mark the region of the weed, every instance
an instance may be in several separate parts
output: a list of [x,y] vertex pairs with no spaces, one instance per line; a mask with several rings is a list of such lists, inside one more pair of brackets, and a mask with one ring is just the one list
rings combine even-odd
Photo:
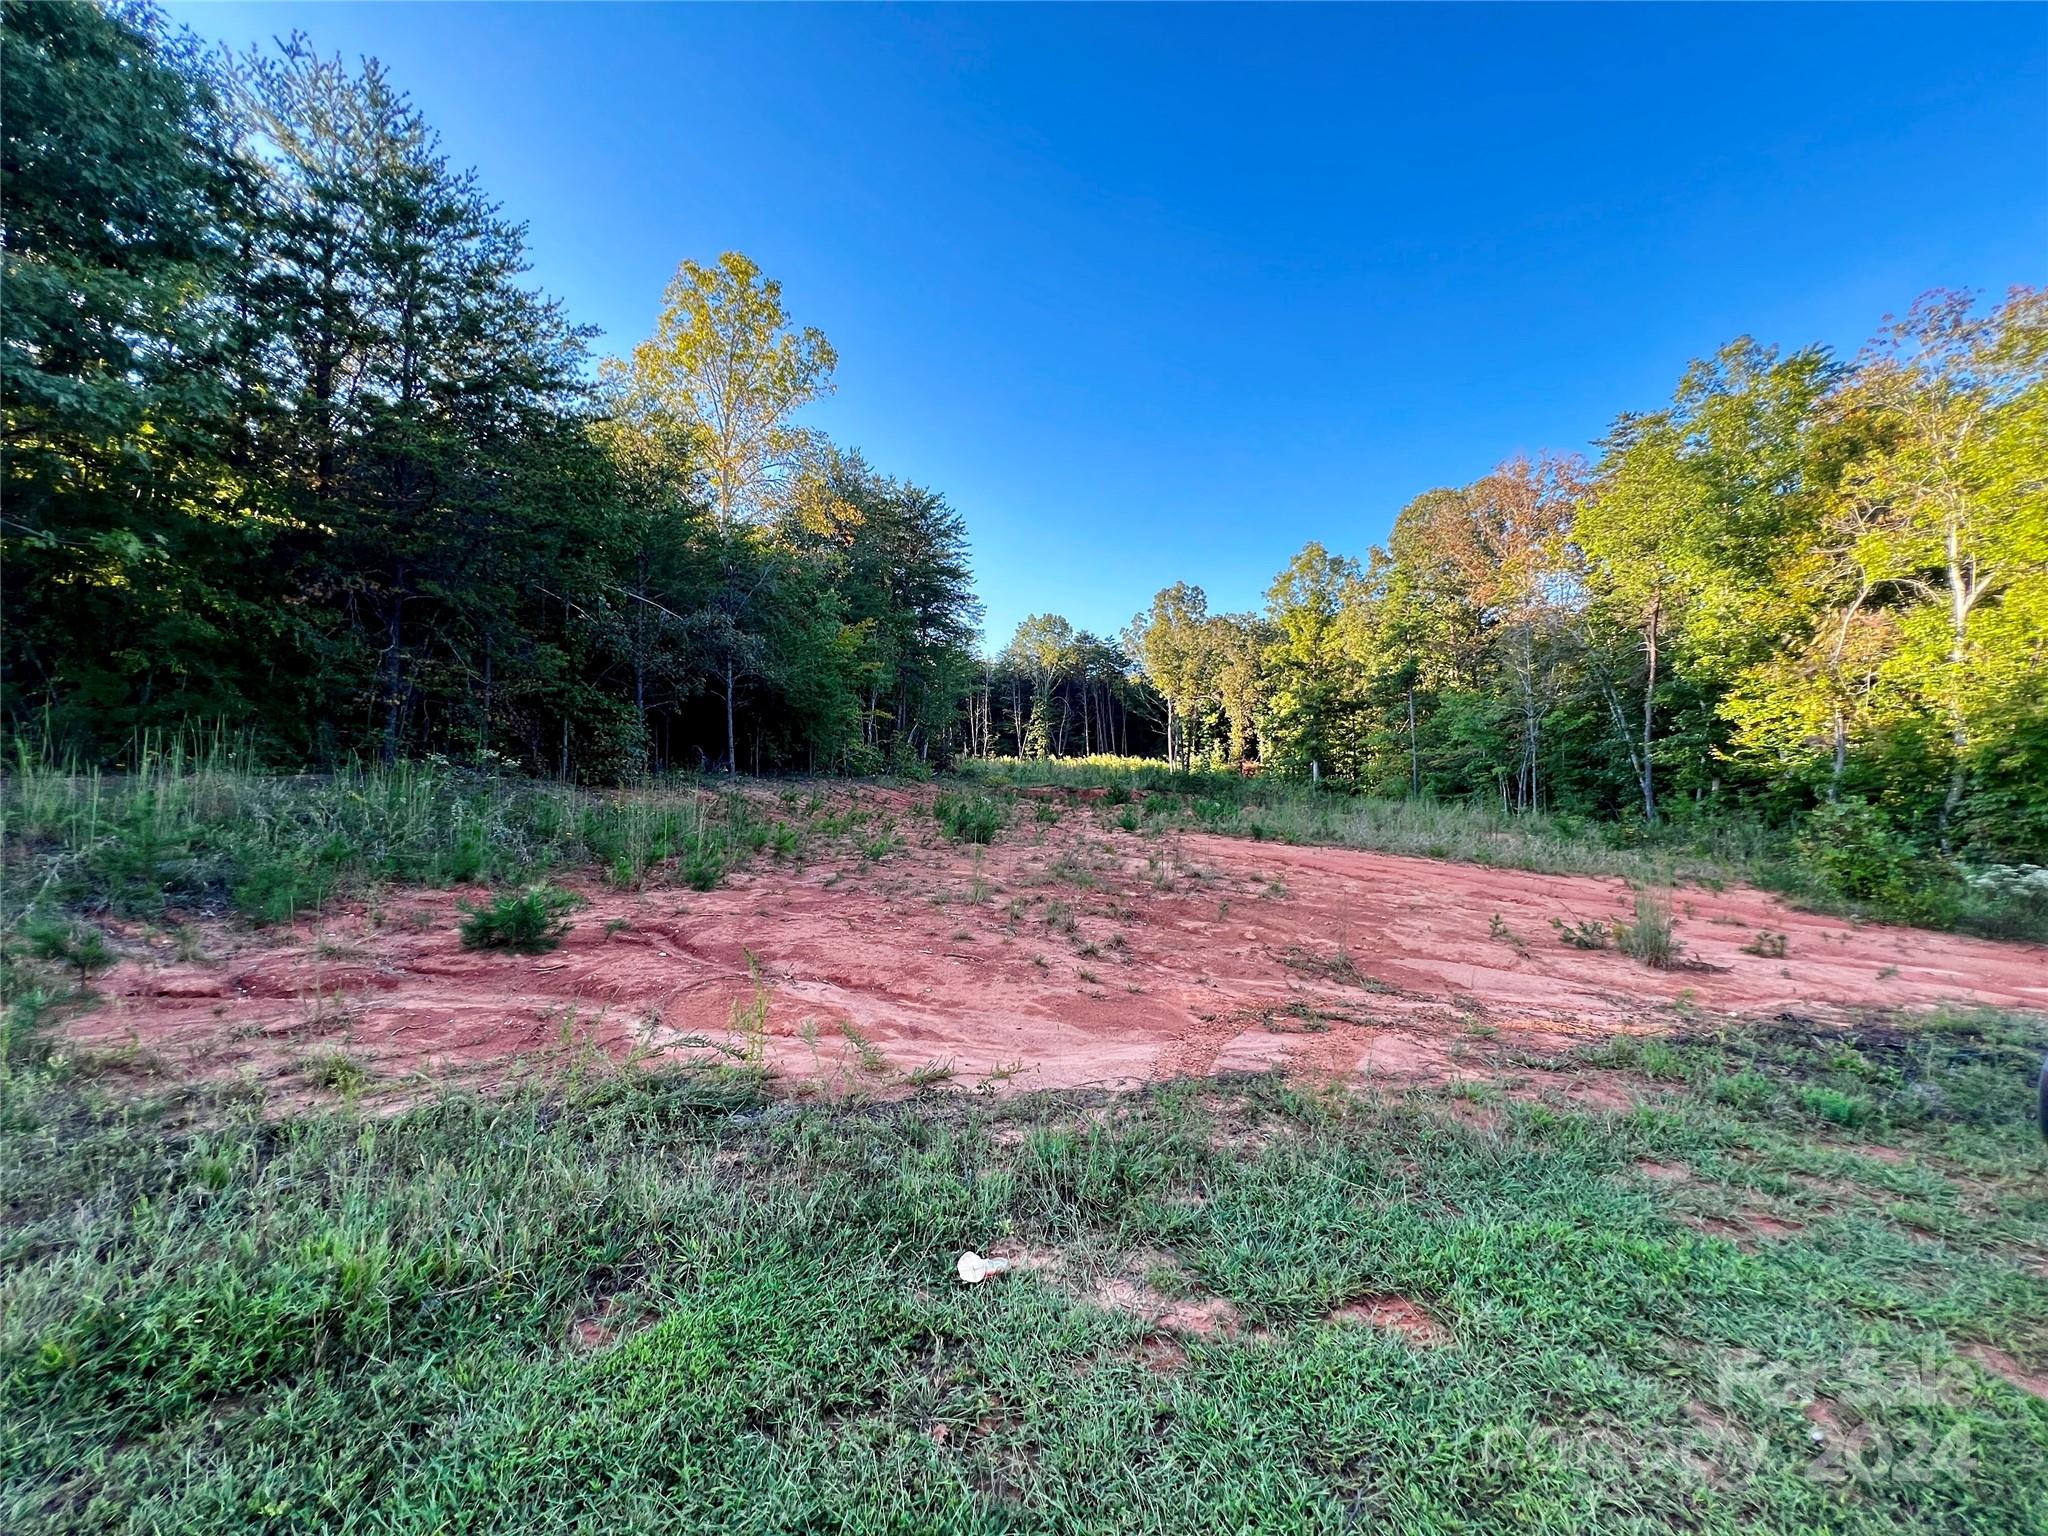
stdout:
[[345,1095],[351,1095],[359,1091],[369,1080],[370,1074],[363,1065],[345,1052],[338,1050],[331,1050],[319,1054],[309,1060],[305,1068],[306,1075],[316,1086]]
[[1366,985],[1366,980],[1353,958],[1343,946],[1328,954],[1320,954],[1296,946],[1288,948],[1281,957],[1283,965],[1306,975],[1321,977],[1345,986],[1359,987]]
[[1553,916],[1549,921],[1565,946],[1585,950],[1604,950],[1610,944],[1610,931],[1607,925],[1590,919],[1568,922]]
[[1810,1084],[1798,1090],[1797,1101],[1810,1115],[1838,1126],[1853,1127],[1862,1125],[1870,1119],[1874,1107],[1868,1097],[1819,1084]]
[[1751,941],[1742,947],[1742,952],[1764,958],[1781,959],[1786,956],[1788,949],[1788,935],[1764,929],[1758,931]]
[[842,1022],[840,1026],[841,1033],[853,1048],[860,1070],[870,1075],[879,1076],[887,1073],[889,1069],[886,1058],[864,1033],[850,1022]]
[[1098,883],[1094,873],[1077,852],[1070,850],[1062,854],[1046,867],[1048,874],[1055,879],[1082,889],[1094,889]]
[[934,798],[932,807],[933,815],[949,838],[956,842],[985,845],[993,841],[1004,820],[1004,809],[998,802],[986,796],[944,790]]
[[1629,922],[1616,924],[1614,930],[1617,947],[1624,953],[1652,968],[1670,969],[1682,963],[1683,947],[1674,939],[1671,906],[1668,899],[1661,900],[1645,891],[1636,896],[1634,919]]
[[19,935],[29,951],[38,958],[62,965],[76,972],[79,989],[84,990],[91,975],[112,966],[116,958],[100,929],[88,923],[34,914],[21,923]]
[[565,914],[585,904],[581,896],[539,883],[516,894],[500,895],[486,908],[460,904],[465,916],[460,929],[462,946],[473,949],[494,948],[535,954],[555,949],[571,926]]

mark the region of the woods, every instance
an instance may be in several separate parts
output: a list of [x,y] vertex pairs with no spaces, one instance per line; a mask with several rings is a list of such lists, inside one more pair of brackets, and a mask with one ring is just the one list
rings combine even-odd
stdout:
[[1469,486],[1425,492],[1399,513],[1387,543],[1354,560],[1311,542],[1268,589],[1267,642],[1246,679],[1241,647],[1248,620],[1207,618],[1200,591],[1173,587],[1137,622],[1135,647],[1183,729],[1174,746],[1184,761],[1243,759],[1248,696],[1260,757],[1270,767],[1318,770],[1378,794],[1492,795],[1505,805],[1659,819],[1752,808],[1783,821],[1816,811],[1828,823],[1887,828],[1939,850],[1998,860],[2038,860],[2048,836],[2048,394],[2043,375],[2048,297],[2021,289],[1987,307],[1955,294],[1929,295],[1847,363],[1815,347],[1788,354],[1745,338],[1689,369],[1666,408],[1617,420],[1595,461],[1514,458]]
[[599,364],[574,316],[525,282],[524,230],[444,155],[433,129],[374,61],[352,70],[299,37],[246,57],[208,56],[142,8],[10,3],[5,8],[5,722],[13,735],[112,762],[138,729],[205,722],[244,731],[281,767],[424,755],[601,783],[670,770],[872,772],[981,756],[1162,755],[1183,766],[1245,764],[1371,795],[1466,798],[1642,825],[1742,815],[1858,855],[1848,893],[1897,898],[1923,852],[1975,868],[2048,859],[2048,294],[1928,295],[1853,357],[1741,338],[1686,370],[1666,405],[1619,415],[1591,455],[1513,456],[1468,485],[1425,490],[1400,511],[1384,544],[1346,553],[1340,528],[1374,509],[1300,509],[1331,527],[1271,580],[1262,613],[1219,613],[1185,580],[1161,591],[1119,636],[1089,633],[1049,610],[984,655],[964,517],[943,497],[808,429],[800,412],[833,389],[837,353],[745,255],[681,263],[652,337]]
[[297,38],[245,59],[204,58],[145,12],[67,4],[6,7],[6,712],[10,726],[104,757],[140,727],[210,721],[253,731],[267,757],[294,765],[428,752],[598,780],[675,767],[875,769],[953,729],[978,612],[966,572],[964,524],[939,495],[891,477],[793,427],[789,414],[830,385],[830,344],[786,321],[778,287],[740,256],[680,270],[658,331],[625,362],[592,373],[584,330],[524,282],[523,231],[441,153],[435,134],[373,61],[354,72]]

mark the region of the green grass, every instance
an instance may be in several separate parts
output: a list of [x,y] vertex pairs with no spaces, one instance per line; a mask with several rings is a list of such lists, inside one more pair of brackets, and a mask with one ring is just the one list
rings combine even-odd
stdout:
[[[971,1531],[2032,1531],[2048,1524],[2048,1408],[1966,1357],[1975,1345],[2048,1367],[2048,1160],[2025,1114],[2042,1021],[1980,1014],[1842,1032],[1793,1025],[1620,1044],[1594,1062],[1525,1064],[1629,1074],[1643,1107],[1605,1114],[1476,1090],[1404,1101],[1302,1095],[1272,1080],[1168,1086],[1131,1098],[929,1096],[890,1106],[770,1104],[751,1075],[712,1071],[599,1075],[493,1102],[451,1094],[396,1114],[368,1102],[279,1118],[240,1092],[136,1104],[53,1062],[22,1062],[0,1085],[0,1525],[12,1531],[864,1530]],[[1111,1273],[1238,1313],[1235,1334],[1147,1342],[1145,1324],[1086,1298]],[[949,1277],[957,1252],[1021,1242],[1063,1253],[1061,1265],[962,1288]],[[1368,1296],[1405,1298],[1443,1330],[1436,1347],[1327,1314]],[[1811,1089],[1863,1100],[1863,1121],[1845,1130]]]
[[981,845],[991,844],[1006,821],[1006,807],[990,796],[945,789],[934,797],[932,808],[934,818],[951,841]]
[[668,880],[706,891],[754,857],[800,858],[813,841],[844,842],[862,837],[875,814],[859,805],[857,785],[829,809],[824,796],[790,797],[790,816],[764,819],[758,797],[683,777],[616,791],[595,791],[539,780],[478,775],[437,763],[365,764],[319,776],[266,773],[230,741],[171,738],[138,741],[124,773],[83,770],[22,751],[5,772],[0,820],[0,922],[17,926],[30,909],[159,917],[180,911],[232,912],[258,922],[280,922],[387,883],[433,886],[526,884],[565,868],[594,869],[619,887]]
[[1671,969],[1683,963],[1683,946],[1674,937],[1670,898],[1639,891],[1635,901],[1635,916],[1631,921],[1615,923],[1614,930],[1616,948],[1642,963],[1656,969]]

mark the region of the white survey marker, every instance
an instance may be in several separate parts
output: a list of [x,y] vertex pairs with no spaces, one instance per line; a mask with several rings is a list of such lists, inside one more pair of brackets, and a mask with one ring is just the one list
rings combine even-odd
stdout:
[[977,1284],[992,1275],[1010,1271],[1014,1265],[1012,1260],[1000,1257],[984,1258],[971,1250],[961,1254],[956,1265],[956,1272],[962,1283]]

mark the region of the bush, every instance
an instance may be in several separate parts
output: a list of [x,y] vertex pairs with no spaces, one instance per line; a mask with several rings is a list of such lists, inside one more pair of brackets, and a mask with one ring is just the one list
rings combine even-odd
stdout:
[[950,839],[959,842],[985,845],[992,842],[1004,819],[1002,807],[995,801],[983,796],[947,791],[938,795],[933,802],[933,814]]
[[535,954],[554,949],[570,926],[564,914],[584,904],[581,896],[539,883],[515,895],[501,895],[487,907],[477,908],[462,903],[465,918],[461,926],[461,939],[465,948],[499,948]]
[[39,958],[63,965],[77,972],[79,984],[82,988],[92,973],[110,967],[116,958],[100,930],[86,923],[36,916],[22,924],[21,937],[31,952]]
[[1598,950],[1608,948],[1609,932],[1606,926],[1594,920],[1578,920],[1568,924],[1565,920],[1553,916],[1549,921],[1565,946],[1586,950]]
[[1992,937],[2048,940],[2048,867],[2032,865],[1993,866],[1969,872],[1964,877],[1960,919],[1965,926]]
[[1637,894],[1634,921],[1627,923],[1617,923],[1614,930],[1617,947],[1624,953],[1653,968],[1670,969],[1680,963],[1684,947],[1675,940],[1670,905],[1645,892]]

